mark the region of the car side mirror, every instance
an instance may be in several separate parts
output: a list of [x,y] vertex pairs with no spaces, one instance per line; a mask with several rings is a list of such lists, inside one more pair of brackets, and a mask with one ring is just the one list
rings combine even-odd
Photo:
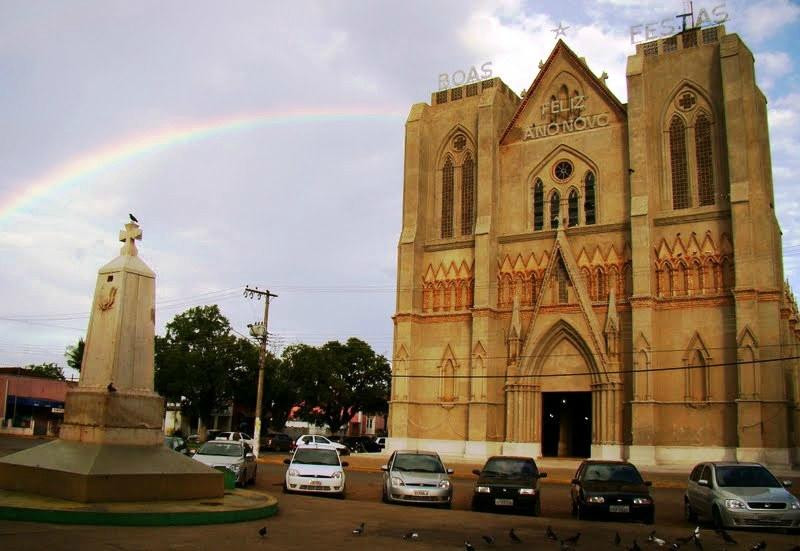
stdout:
[[577,485],[580,486],[581,484],[580,480],[576,478],[575,478],[571,480],[571,484]]
[[793,483],[793,481],[789,480],[784,480],[783,479],[782,484],[785,488],[789,488],[792,487]]
[[452,475],[454,473],[454,469],[450,468],[446,469],[446,471],[447,475]]
[[388,465],[383,465],[380,467],[381,471],[385,471],[384,472],[388,471]]
[[481,475],[481,471],[478,469],[473,469],[472,472],[474,475],[479,476]]
[[198,451],[194,449],[190,449],[188,452],[191,456],[195,455],[197,452]]
[[342,468],[348,467],[349,465],[350,464],[346,461],[345,461],[341,463]]
[[648,487],[652,486],[652,481],[644,481],[644,485]]
[[538,474],[538,478],[546,478],[547,476],[547,472],[541,472]]
[[710,487],[709,481],[705,479],[700,479],[697,481],[698,485],[706,487]]
[[289,458],[285,458],[283,461],[284,464],[289,465],[290,465],[291,461]]

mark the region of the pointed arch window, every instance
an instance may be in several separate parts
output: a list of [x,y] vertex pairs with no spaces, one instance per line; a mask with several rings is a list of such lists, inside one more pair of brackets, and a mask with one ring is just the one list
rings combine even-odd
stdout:
[[568,196],[568,226],[570,227],[578,225],[578,195],[577,191],[573,189],[570,192]]
[[541,180],[538,178],[535,182],[533,194],[534,230],[542,230],[543,228],[544,210],[543,185]]
[[563,259],[559,258],[559,261],[557,267],[558,293],[558,302],[563,304],[568,303],[569,299],[568,290],[568,278],[566,269],[563,262]]
[[591,171],[586,174],[584,185],[584,210],[585,222],[587,225],[591,224],[595,224],[595,175]]
[[462,170],[461,210],[461,235],[469,235],[473,233],[475,217],[475,164],[471,156],[468,152],[463,163]]
[[441,225],[441,238],[449,238],[453,236],[453,201],[454,179],[454,168],[452,160],[449,156],[444,165],[442,172],[442,202]]
[[702,206],[714,204],[714,186],[712,148],[711,125],[707,116],[702,112],[695,121],[695,144],[696,158],[697,180],[699,199],[699,204]]
[[559,227],[560,207],[560,195],[557,190],[553,192],[550,198],[550,229],[556,229]]
[[669,129],[670,163],[672,182],[673,208],[678,209],[689,208],[689,195],[688,174],[686,144],[686,129],[683,121],[679,116],[675,115],[671,121]]

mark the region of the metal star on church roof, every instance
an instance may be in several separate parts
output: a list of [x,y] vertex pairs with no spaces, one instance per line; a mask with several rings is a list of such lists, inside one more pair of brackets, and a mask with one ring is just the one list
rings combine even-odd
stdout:
[[567,36],[566,35],[566,29],[570,28],[569,26],[565,26],[564,27],[563,22],[559,22],[559,24],[557,28],[553,29],[550,31],[555,33],[555,37],[556,39],[561,35]]

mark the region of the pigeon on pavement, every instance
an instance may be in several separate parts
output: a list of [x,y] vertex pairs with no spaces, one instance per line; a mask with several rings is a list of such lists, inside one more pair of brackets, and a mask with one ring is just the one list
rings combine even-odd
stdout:
[[546,529],[546,535],[547,539],[555,541],[559,539],[558,538],[554,531],[552,529],[550,525],[548,525]]
[[468,541],[465,541],[464,543],[464,547],[465,551],[475,551],[475,549],[473,545]]
[[576,545],[582,533],[578,532],[573,536],[564,540],[564,541],[567,545],[572,546]]
[[259,535],[263,538],[267,535],[267,530],[266,525],[258,530]]
[[736,545],[738,542],[729,535],[724,529],[720,528],[716,530],[716,533],[728,544]]
[[753,545],[750,549],[752,551],[763,551],[767,548],[767,544],[763,539],[762,541]]
[[419,538],[419,536],[417,532],[411,531],[406,533],[403,537],[403,539],[410,539],[415,540]]
[[666,541],[664,539],[656,537],[656,533],[654,529],[648,536],[647,541],[650,543],[657,544],[655,545],[661,546],[665,545]]
[[629,551],[641,551],[641,547],[638,544],[635,538],[632,545],[629,549]]
[[107,386],[107,390],[112,393],[117,391],[118,390],[114,387],[113,382],[110,382]]
[[616,533],[615,531],[614,544],[615,546],[619,546],[621,542],[621,537],[618,531]]
[[522,541],[516,534],[514,530],[514,528],[511,528],[509,532],[509,537],[513,543],[522,543]]
[[361,522],[359,526],[351,531],[355,535],[359,535],[359,536],[363,534],[365,527],[365,523]]
[[489,535],[481,535],[482,539],[489,545],[493,545],[495,542],[495,538]]

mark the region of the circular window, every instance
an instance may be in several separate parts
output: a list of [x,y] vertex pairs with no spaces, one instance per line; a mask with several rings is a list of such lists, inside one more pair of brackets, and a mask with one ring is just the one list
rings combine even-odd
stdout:
[[566,181],[572,176],[573,172],[573,165],[568,161],[562,160],[555,165],[553,169],[553,174],[556,179],[560,181]]

